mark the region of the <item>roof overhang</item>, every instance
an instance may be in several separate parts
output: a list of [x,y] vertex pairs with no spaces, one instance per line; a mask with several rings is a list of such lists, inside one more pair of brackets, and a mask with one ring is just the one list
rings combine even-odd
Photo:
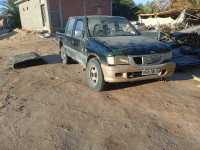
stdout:
[[[139,14],[138,16],[146,18],[151,17],[159,17],[163,18],[168,17],[172,17],[174,19],[178,17],[184,9],[172,9],[170,10],[158,13],[152,14]],[[185,9],[187,14],[191,14],[192,15],[196,14],[200,12],[200,9]]]
[[18,5],[27,1],[30,1],[28,0],[17,0],[14,4]]

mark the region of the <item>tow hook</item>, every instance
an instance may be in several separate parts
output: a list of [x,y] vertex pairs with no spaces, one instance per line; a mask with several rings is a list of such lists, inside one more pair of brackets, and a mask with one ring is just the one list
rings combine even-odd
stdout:
[[166,78],[159,78],[159,81],[162,82],[166,82]]

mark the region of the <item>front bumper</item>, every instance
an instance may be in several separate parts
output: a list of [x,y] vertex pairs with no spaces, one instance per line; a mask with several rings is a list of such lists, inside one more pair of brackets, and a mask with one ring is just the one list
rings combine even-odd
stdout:
[[[172,76],[174,72],[176,65],[174,62],[168,62],[163,64],[147,66],[133,67],[130,65],[117,65],[115,66],[101,65],[104,76],[105,81],[108,82],[112,83],[113,82],[123,82],[136,81],[153,79],[162,78],[166,78]],[[142,70],[144,70],[144,69],[148,70],[149,69],[160,69],[160,73],[157,75],[142,75]]]

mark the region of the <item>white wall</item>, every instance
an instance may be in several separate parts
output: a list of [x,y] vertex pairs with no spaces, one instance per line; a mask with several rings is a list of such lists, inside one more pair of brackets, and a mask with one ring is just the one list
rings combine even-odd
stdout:
[[[23,3],[19,4],[20,15],[22,26],[23,29],[30,30],[40,30],[38,31],[46,30],[50,30],[50,27],[48,13],[47,1],[45,0],[30,0]],[[46,18],[47,22],[47,26],[45,29],[43,26],[42,17],[41,8],[41,4],[44,4],[45,6]]]

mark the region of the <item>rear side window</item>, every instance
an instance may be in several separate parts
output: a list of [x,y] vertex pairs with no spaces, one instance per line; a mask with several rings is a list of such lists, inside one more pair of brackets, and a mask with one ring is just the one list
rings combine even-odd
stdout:
[[84,30],[83,25],[83,20],[78,20],[77,22],[75,31],[79,30],[82,31]]
[[70,35],[71,36],[73,31],[73,27],[74,25],[75,19],[70,19],[66,30],[66,35]]

